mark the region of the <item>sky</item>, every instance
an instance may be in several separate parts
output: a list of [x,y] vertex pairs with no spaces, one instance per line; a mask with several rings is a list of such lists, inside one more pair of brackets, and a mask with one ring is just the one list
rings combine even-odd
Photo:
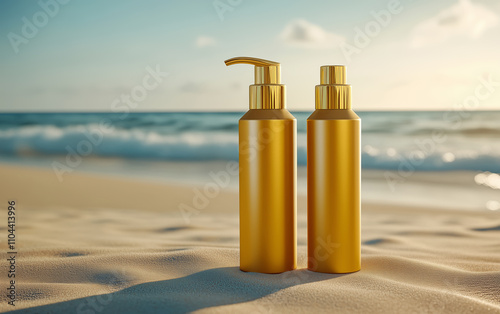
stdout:
[[282,63],[282,83],[287,86],[287,108],[292,111],[314,111],[314,86],[319,84],[319,66],[331,64],[347,65],[347,80],[353,91],[353,109],[358,110],[484,110],[500,109],[500,0],[389,0],[334,1],[206,0],[181,1],[137,0],[48,0],[30,1],[0,0],[0,112],[91,111],[245,111],[248,107],[248,85],[253,84],[253,67],[249,65],[224,66],[223,61],[231,57],[250,56],[272,60]]

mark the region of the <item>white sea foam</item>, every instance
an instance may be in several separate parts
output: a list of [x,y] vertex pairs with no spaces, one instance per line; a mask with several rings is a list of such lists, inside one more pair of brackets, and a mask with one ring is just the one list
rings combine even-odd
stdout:
[[[472,170],[500,172],[500,128],[497,122],[500,117],[499,112],[487,113],[477,112],[471,113],[471,117],[463,121],[461,128],[454,128],[442,120],[442,113],[379,113],[370,112],[360,114],[363,126],[362,151],[362,164],[364,168],[396,170],[409,165],[416,170],[434,171],[443,170]],[[157,113],[153,114],[131,114],[129,120],[114,119],[112,132],[102,134],[102,140],[93,146],[92,154],[96,156],[106,156],[135,159],[170,160],[238,160],[238,148],[237,121],[241,114],[237,113]],[[0,155],[15,156],[26,154],[51,155],[66,155],[69,147],[74,149],[79,142],[88,140],[88,136],[99,131],[99,122],[105,118],[113,120],[109,114],[57,114],[53,115],[12,114],[0,116]],[[296,113],[298,124],[298,165],[306,165],[306,146],[305,125],[306,113]],[[438,130],[444,134],[443,140],[433,141],[432,133]]]

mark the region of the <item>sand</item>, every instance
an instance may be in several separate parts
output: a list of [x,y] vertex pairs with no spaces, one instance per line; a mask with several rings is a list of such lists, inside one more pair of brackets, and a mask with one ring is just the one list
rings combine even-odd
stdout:
[[316,273],[305,270],[306,229],[304,196],[299,198],[298,233],[298,270],[276,275],[241,272],[238,267],[238,233],[237,194],[228,190],[221,191],[198,211],[187,211],[189,218],[179,210],[179,205],[192,206],[196,188],[74,172],[61,183],[50,170],[2,165],[0,169],[0,191],[2,260],[0,264],[1,288],[5,292],[7,279],[6,226],[7,199],[17,200],[17,299],[15,308],[7,304],[6,292],[0,294],[2,312],[17,310],[28,313],[237,313],[432,313],[439,312],[462,313],[500,313],[500,212],[403,206],[380,203],[364,203],[362,213],[362,270],[357,273],[338,275]]

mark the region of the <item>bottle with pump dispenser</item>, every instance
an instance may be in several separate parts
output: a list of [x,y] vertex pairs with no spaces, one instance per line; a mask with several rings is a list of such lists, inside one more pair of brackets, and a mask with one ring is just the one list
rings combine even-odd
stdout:
[[351,108],[351,86],[346,84],[346,71],[344,66],[321,66],[320,71],[320,85],[316,85],[316,109],[307,120],[307,192],[308,270],[327,273],[346,273],[360,270],[360,155],[360,119]]
[[250,85],[249,110],[239,121],[239,191],[240,233],[240,267],[242,271],[266,273],[279,273],[296,269],[296,120],[285,108],[285,86],[280,83],[280,64],[272,61],[247,57],[237,57],[225,61],[226,65],[243,63],[255,65],[255,85]]

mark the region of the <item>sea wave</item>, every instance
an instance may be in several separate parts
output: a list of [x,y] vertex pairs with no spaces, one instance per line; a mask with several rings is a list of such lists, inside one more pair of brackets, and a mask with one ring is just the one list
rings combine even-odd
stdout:
[[[238,138],[236,130],[210,130],[200,131],[193,128],[171,133],[160,130],[136,126],[129,128],[116,128],[110,133],[103,132],[98,123],[58,126],[53,124],[29,125],[0,129],[0,155],[19,156],[55,155],[79,154],[85,156],[115,157],[133,159],[170,160],[200,161],[207,160],[238,160]],[[362,156],[362,166],[366,169],[379,169],[409,171],[470,170],[500,172],[500,145],[496,147],[488,146],[487,142],[481,146],[468,146],[455,139],[446,144],[435,145],[432,150],[423,150],[403,136],[381,141],[377,132],[373,133],[365,132],[363,137]],[[298,134],[298,146],[297,153],[299,165],[306,165],[306,137],[304,131]]]

